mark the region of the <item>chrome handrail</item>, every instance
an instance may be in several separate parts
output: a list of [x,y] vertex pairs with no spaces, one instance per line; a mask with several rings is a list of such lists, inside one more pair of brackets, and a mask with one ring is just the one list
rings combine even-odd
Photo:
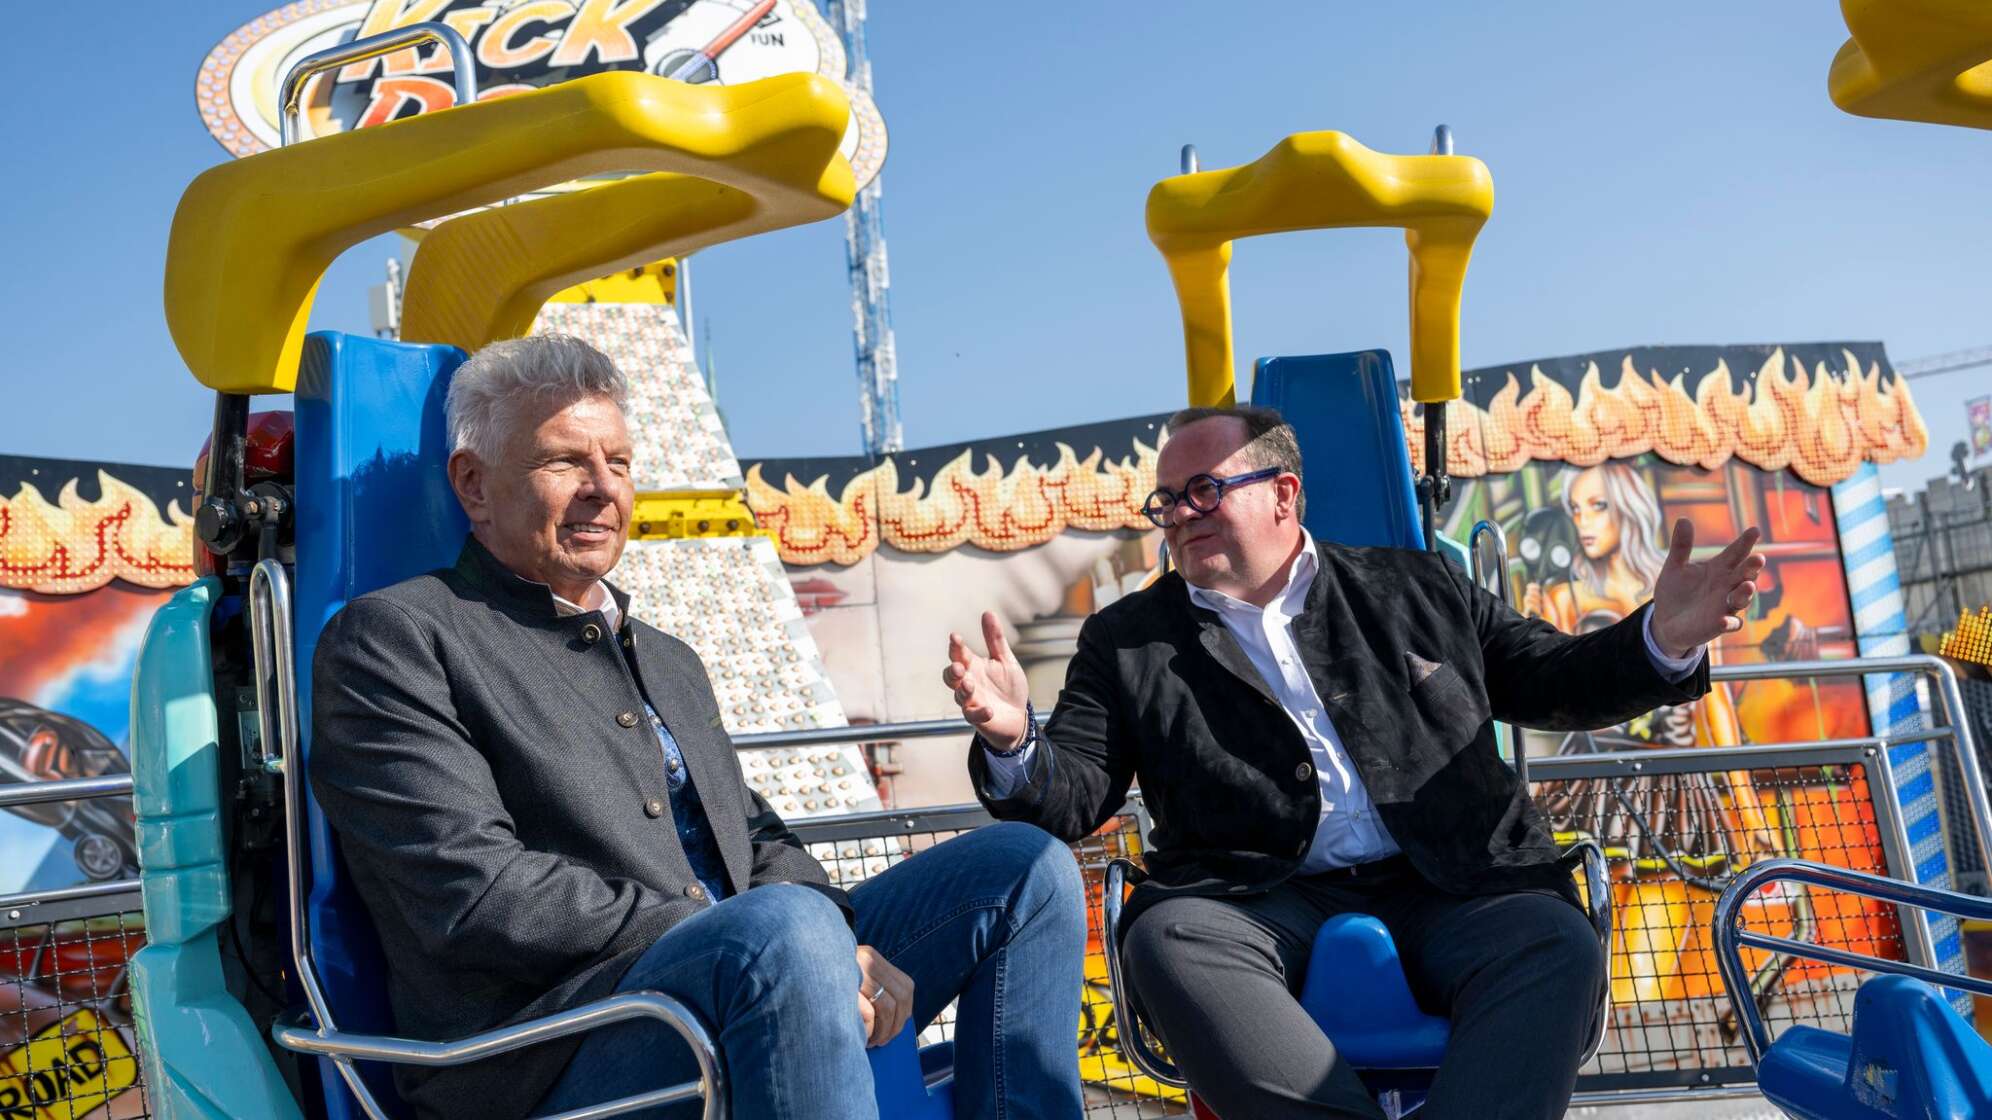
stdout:
[[1118,857],[1110,861],[1105,875],[1103,903],[1104,908],[1103,949],[1108,971],[1116,1034],[1121,1050],[1141,1072],[1160,1083],[1179,1089],[1188,1089],[1188,1083],[1176,1066],[1152,1051],[1128,997],[1128,991],[1123,978],[1118,939],[1126,885],[1131,876],[1138,882],[1146,874],[1128,858]]
[[[619,994],[525,1023],[495,1029],[452,1042],[429,1042],[392,1037],[355,1035],[295,1026],[280,1026],[273,1032],[279,1044],[294,1051],[333,1059],[346,1069],[351,1060],[370,1060],[425,1067],[444,1067],[482,1060],[532,1045],[635,1018],[658,1019],[675,1030],[691,1049],[700,1067],[701,1079],[558,1114],[543,1120],[576,1120],[613,1115],[690,1100],[704,1095],[704,1120],[723,1120],[727,1104],[724,1080],[713,1039],[689,1008],[661,992],[642,991]],[[365,1099],[373,1115],[371,1098]]]
[[1770,882],[1787,881],[1813,885],[1867,898],[1968,919],[1992,920],[1992,900],[1810,861],[1781,859],[1759,862],[1739,872],[1717,900],[1713,920],[1718,964],[1727,993],[1755,1065],[1772,1045],[1740,954],[1744,946],[1857,969],[1912,977],[1934,985],[1992,997],[1992,981],[1772,935],[1744,930],[1737,920],[1741,906],[1750,895]]
[[1940,657],[1921,654],[1826,661],[1803,661],[1711,666],[1710,677],[1713,681],[1783,679],[1798,677],[1841,677],[1904,673],[1922,675],[1934,680],[1945,723],[1943,727],[1932,729],[1934,736],[1950,738],[1974,820],[1973,836],[1982,866],[1992,870],[1992,811],[1969,719],[1954,669]]
[[0,785],[0,808],[23,805],[61,802],[130,795],[133,788],[133,776],[127,773],[94,777]]
[[[1493,590],[1503,604],[1512,606],[1507,568],[1508,548],[1505,531],[1497,522],[1481,518],[1470,530],[1467,546],[1470,574],[1473,584],[1485,590],[1488,584],[1482,569],[1482,553],[1478,542],[1483,534],[1492,536],[1499,559],[1498,580]],[[1525,788],[1528,782],[1528,763],[1523,735],[1519,726],[1496,724],[1505,727],[1510,746],[1511,761],[1518,783]],[[1434,140],[1434,154],[1451,154],[1451,135],[1448,126],[1439,125]],[[1438,150],[1442,140],[1445,151]]]
[[1612,888],[1606,858],[1602,848],[1595,840],[1580,840],[1565,851],[1580,851],[1584,870],[1589,916],[1604,956],[1604,980],[1596,1028],[1578,1063],[1580,1068],[1589,1062],[1601,1047],[1610,1025],[1612,1002],[1612,940],[1614,917]]
[[781,731],[745,733],[731,737],[736,749],[759,749],[796,746],[836,745],[943,737],[954,735],[972,736],[975,730],[958,718],[876,724],[857,724],[839,727],[820,727]]
[[[36,890],[0,895],[0,911],[11,911],[25,907],[134,893],[141,890],[141,879],[120,879],[89,883],[63,888]],[[8,912],[6,916],[10,921],[16,916]]]
[[303,57],[286,72],[278,87],[280,147],[311,138],[300,133],[303,122],[301,101],[306,82],[316,74],[354,62],[367,61],[431,42],[439,43],[452,55],[455,104],[461,106],[477,101],[478,85],[472,53],[467,41],[454,29],[440,22],[422,22],[338,44]]
[[723,1068],[707,1030],[679,1003],[658,993],[629,993],[446,1044],[340,1032],[322,992],[311,948],[306,900],[304,764],[300,752],[292,603],[289,577],[278,559],[261,559],[251,571],[248,600],[263,766],[281,774],[285,817],[291,952],[296,975],[309,1004],[315,1027],[280,1026],[271,1033],[284,1048],[329,1058],[370,1120],[389,1120],[352,1063],[357,1059],[430,1066],[458,1064],[638,1016],[664,1019],[690,1044],[702,1072],[699,1080],[561,1114],[561,1120],[608,1116],[704,1095],[704,1120],[723,1120],[727,1095]]

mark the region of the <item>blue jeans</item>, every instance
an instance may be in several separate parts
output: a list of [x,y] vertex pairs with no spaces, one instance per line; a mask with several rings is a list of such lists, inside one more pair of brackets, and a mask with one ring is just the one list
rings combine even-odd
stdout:
[[[736,1120],[874,1120],[878,1117],[858,1005],[857,944],[871,945],[915,981],[914,1025],[923,1027],[959,996],[954,1046],[956,1115],[963,1120],[1075,1120],[1082,1111],[1076,1044],[1087,931],[1081,881],[1068,848],[1034,826],[1011,822],[978,828],[904,861],[853,889],[855,934],[834,902],[810,888],[776,883],[742,892],[671,928],[626,973],[618,990],[657,990],[686,1003],[712,1030],[725,1063]],[[634,1021],[591,1032],[533,1114],[543,1116],[697,1078],[696,1066],[683,1042],[663,1024]],[[695,1104],[637,1114],[674,1118],[696,1116]]]

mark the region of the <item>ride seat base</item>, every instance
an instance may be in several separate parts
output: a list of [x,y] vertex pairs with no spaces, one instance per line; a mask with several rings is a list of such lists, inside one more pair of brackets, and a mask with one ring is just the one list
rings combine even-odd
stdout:
[[1361,1070],[1436,1069],[1444,1055],[1449,1035],[1449,1020],[1423,1012],[1411,993],[1393,939],[1381,920],[1367,915],[1347,914],[1328,919],[1317,935],[1300,999],[1302,1006],[1352,1065]]
[[1762,1057],[1758,1071],[1759,1088],[1766,1098],[1799,1120],[1872,1120],[1992,1115],[1992,1047],[1929,985],[1907,976],[1880,976],[1862,985],[1856,995],[1851,1036],[1803,1026],[1788,1027]]

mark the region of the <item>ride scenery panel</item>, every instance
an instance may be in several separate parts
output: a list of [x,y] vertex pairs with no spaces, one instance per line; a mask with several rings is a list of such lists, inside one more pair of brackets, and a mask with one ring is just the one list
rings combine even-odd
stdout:
[[[187,473],[117,464],[0,456],[0,784],[34,783],[129,773],[127,739],[134,656],[151,617],[177,587],[193,579]],[[119,1120],[146,1115],[125,965],[145,939],[134,891],[93,902],[11,906],[0,911],[0,1117],[24,1120]],[[32,896],[76,886],[136,879],[137,858],[130,798],[108,797],[84,801],[17,805],[0,812],[0,895]]]

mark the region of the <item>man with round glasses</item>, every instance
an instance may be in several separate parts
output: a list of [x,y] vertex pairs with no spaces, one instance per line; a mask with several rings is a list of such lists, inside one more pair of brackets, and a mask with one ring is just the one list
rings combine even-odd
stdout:
[[1422,1115],[1430,1118],[1562,1116],[1599,1008],[1606,965],[1563,858],[1526,791],[1497,754],[1491,719],[1550,730],[1596,729],[1707,691],[1706,642],[1739,627],[1762,567],[1752,528],[1707,561],[1691,561],[1692,527],[1680,521],[1651,602],[1610,628],[1574,638],[1515,612],[1433,552],[1341,546],[1307,534],[1298,441],[1276,411],[1191,408],[1172,417],[1144,513],[1163,530],[1175,571],[1087,619],[1056,708],[1042,724],[996,617],[983,615],[985,658],[953,634],[943,679],[978,736],[968,762],[980,797],[995,817],[1029,821],[1072,841],[1109,820],[1137,778],[1153,820],[1144,881],[1123,910],[1123,962],[1145,1016],[1200,1096],[1225,1118],[1381,1117],[1356,1074],[1296,1002],[1315,935],[1325,919],[1347,911],[1374,914],[1391,930],[1413,991],[1427,1011],[1451,1016],[1451,1040]]

